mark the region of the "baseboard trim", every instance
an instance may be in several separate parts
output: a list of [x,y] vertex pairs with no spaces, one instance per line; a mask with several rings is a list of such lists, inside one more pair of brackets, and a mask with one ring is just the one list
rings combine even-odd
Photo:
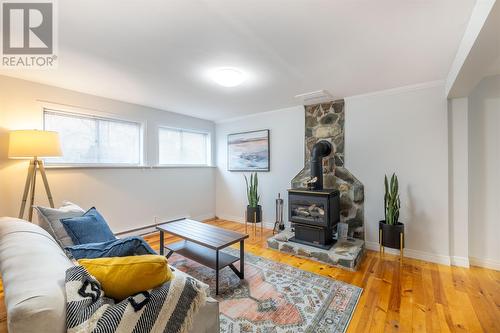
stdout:
[[[455,266],[468,268],[471,266],[476,266],[500,271],[500,261],[489,259],[484,259],[473,257],[465,257],[440,255],[418,250],[408,249],[404,249],[404,257],[450,266]],[[227,215],[216,215],[212,213],[205,214],[193,217],[187,216],[194,220],[206,222],[220,219],[244,224],[244,217]],[[156,231],[156,223],[132,229],[121,231],[115,234],[122,237],[127,236],[139,236],[149,234]],[[365,245],[368,250],[379,251],[379,244],[376,242],[365,241]],[[385,248],[385,252],[389,254],[397,255],[401,254],[399,250],[389,248]],[[263,223],[264,227],[271,229],[274,227],[274,222],[264,221]]]
[[479,267],[491,269],[500,271],[500,261],[489,259],[483,259],[474,257],[470,257],[469,259],[471,267],[472,266],[479,266]]
[[191,217],[190,218],[194,220],[199,221],[205,222],[212,221],[216,219],[216,217],[214,213],[208,213],[210,214],[205,214],[197,216]]
[[[404,251],[404,257],[421,260],[434,263],[450,266],[451,264],[451,260],[449,256],[436,254],[431,253],[422,251],[405,248]],[[379,251],[379,243],[375,242],[370,242],[366,241],[365,244],[366,248],[370,250]],[[390,254],[399,255],[400,251],[395,249],[385,248],[385,252]]]
[[[217,215],[216,218],[229,221],[240,223],[244,224],[245,222],[244,217],[236,216],[226,215],[222,214],[224,215]],[[264,221],[263,224],[263,226],[269,229],[273,229],[274,227],[274,222]]]
[[[416,259],[450,266],[454,266],[468,268],[471,266],[475,266],[500,271],[500,261],[489,259],[484,259],[473,257],[468,257],[450,256],[435,254],[417,250],[405,249],[404,252],[404,257]],[[379,244],[376,242],[365,242],[366,248],[370,250],[379,251]],[[390,254],[399,255],[401,251],[393,249],[387,248],[386,247],[385,252]]]
[[468,268],[470,267],[469,258],[465,257],[453,256],[450,257],[451,261],[451,265],[461,267]]

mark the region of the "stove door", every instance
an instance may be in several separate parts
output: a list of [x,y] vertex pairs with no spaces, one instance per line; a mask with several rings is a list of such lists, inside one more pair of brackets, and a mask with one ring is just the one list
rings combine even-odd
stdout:
[[289,196],[289,220],[293,223],[303,224],[326,227],[328,223],[328,199],[325,197],[310,195],[305,195],[290,193]]

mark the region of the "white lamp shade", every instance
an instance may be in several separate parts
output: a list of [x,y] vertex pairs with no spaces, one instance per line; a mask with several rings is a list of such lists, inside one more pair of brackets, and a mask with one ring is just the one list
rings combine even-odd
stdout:
[[53,157],[62,156],[61,146],[60,145],[59,135],[57,132],[36,130],[17,130],[9,132],[9,139],[8,158],[22,158],[45,157]]

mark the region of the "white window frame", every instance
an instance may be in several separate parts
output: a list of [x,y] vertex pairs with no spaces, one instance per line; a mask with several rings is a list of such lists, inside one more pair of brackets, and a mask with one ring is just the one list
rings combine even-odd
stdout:
[[106,168],[110,167],[125,168],[146,167],[145,161],[147,160],[145,145],[146,139],[146,122],[130,117],[123,117],[123,116],[96,110],[64,105],[49,103],[42,103],[42,110],[41,114],[44,131],[46,129],[45,118],[45,112],[56,114],[85,118],[117,122],[131,123],[139,125],[140,129],[139,145],[140,149],[139,155],[140,155],[139,163],[71,163],[51,162],[49,158],[44,160],[46,167],[50,168],[52,167],[56,168],[60,167],[67,168]]
[[[176,127],[159,125],[157,129],[157,166],[160,167],[210,167],[212,164],[212,155],[211,132],[209,131],[195,129]],[[185,132],[193,133],[202,134],[206,135],[206,164],[172,164],[160,163],[160,132],[162,129],[169,130]]]

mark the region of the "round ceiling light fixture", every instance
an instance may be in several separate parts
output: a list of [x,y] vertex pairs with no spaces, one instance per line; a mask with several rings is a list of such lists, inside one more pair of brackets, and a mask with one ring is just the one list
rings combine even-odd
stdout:
[[241,71],[235,68],[220,68],[215,70],[212,75],[212,79],[218,84],[225,87],[235,87],[243,83],[246,79],[245,74]]

